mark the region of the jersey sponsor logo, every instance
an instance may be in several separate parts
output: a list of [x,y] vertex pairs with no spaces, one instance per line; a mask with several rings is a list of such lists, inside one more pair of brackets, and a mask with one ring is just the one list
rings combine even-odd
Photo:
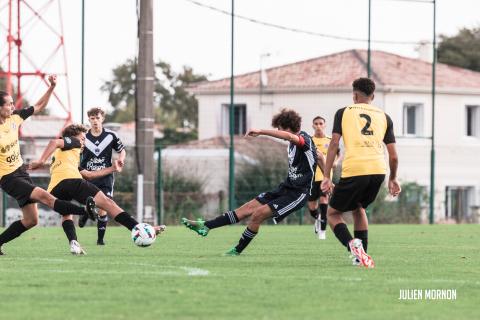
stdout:
[[17,152],[13,154],[12,155],[7,157],[6,160],[7,162],[11,164],[11,163],[15,163],[19,158],[20,160],[20,153]]
[[15,146],[18,142],[18,140],[16,140],[11,143],[5,146],[1,146],[0,148],[0,152],[2,153],[6,153],[8,152],[15,147]]
[[98,146],[96,145],[91,141],[87,139],[85,141],[85,145],[87,149],[97,156],[99,156],[110,144],[113,140],[113,136],[110,134],[103,139]]
[[106,167],[106,158],[104,157],[100,158],[93,158],[88,161],[86,165],[86,169],[89,171],[95,171],[103,169],[107,168]]

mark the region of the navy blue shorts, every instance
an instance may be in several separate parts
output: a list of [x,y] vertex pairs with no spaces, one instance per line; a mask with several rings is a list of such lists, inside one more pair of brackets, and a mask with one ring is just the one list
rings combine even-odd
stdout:
[[108,198],[113,199],[113,194],[114,180],[113,176],[108,176],[92,180],[90,182],[103,192]]
[[285,218],[290,214],[295,211],[303,207],[307,201],[308,197],[308,190],[297,189],[293,188],[289,188],[282,184],[280,184],[277,188],[273,190],[268,192],[262,193],[255,198],[258,201],[262,204],[267,204],[271,208],[273,215],[273,219],[276,224]]

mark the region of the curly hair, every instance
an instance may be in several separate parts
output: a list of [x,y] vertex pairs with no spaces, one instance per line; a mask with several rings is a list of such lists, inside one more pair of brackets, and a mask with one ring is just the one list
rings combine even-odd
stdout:
[[357,78],[352,84],[353,89],[354,91],[358,91],[362,93],[367,96],[369,96],[374,93],[375,89],[375,85],[374,81],[368,78]]
[[86,133],[88,130],[84,125],[80,124],[72,124],[63,129],[62,133],[62,137],[69,137],[76,136],[81,133]]
[[99,114],[103,116],[101,117],[105,117],[105,111],[98,107],[94,107],[87,111],[87,116],[89,117],[99,115]]
[[291,130],[292,132],[296,132],[300,131],[302,118],[300,116],[295,110],[289,109],[284,108],[277,114],[273,117],[272,122],[272,127],[276,128],[287,129]]

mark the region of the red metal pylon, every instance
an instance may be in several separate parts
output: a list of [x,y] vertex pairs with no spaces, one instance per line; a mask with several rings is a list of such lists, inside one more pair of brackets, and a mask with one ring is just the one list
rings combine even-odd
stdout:
[[[24,98],[34,100],[29,102],[34,103],[41,93],[37,93],[41,86],[48,86],[47,78],[48,74],[57,74],[58,83],[49,107],[50,113],[56,113],[65,119],[65,125],[71,122],[71,105],[66,55],[64,42],[62,13],[60,0],[0,0],[0,79],[5,78],[5,87],[0,89],[5,90],[14,97],[16,108],[21,108]],[[59,12],[54,13],[55,5]]]

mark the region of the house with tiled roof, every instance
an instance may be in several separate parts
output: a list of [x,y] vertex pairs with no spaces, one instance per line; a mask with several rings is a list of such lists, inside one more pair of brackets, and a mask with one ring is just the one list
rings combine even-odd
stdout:
[[[363,50],[350,50],[316,58],[236,76],[234,81],[235,91],[235,133],[241,135],[251,128],[270,128],[272,116],[284,107],[295,108],[303,118],[303,130],[312,131],[310,121],[319,114],[326,119],[330,131],[336,110],[352,103],[351,84],[353,80],[367,74],[367,52]],[[474,160],[480,156],[480,73],[439,63],[436,69],[435,143],[436,155],[435,220],[440,221],[454,219],[458,221],[477,221],[476,208],[480,203],[480,171]],[[416,182],[428,189],[430,182],[430,154],[432,119],[431,77],[432,67],[430,62],[381,51],[371,51],[372,78],[377,86],[374,103],[390,115],[394,123],[400,160],[399,177],[403,182]],[[228,135],[229,129],[228,117],[230,78],[200,83],[191,89],[199,102],[199,140]]]

